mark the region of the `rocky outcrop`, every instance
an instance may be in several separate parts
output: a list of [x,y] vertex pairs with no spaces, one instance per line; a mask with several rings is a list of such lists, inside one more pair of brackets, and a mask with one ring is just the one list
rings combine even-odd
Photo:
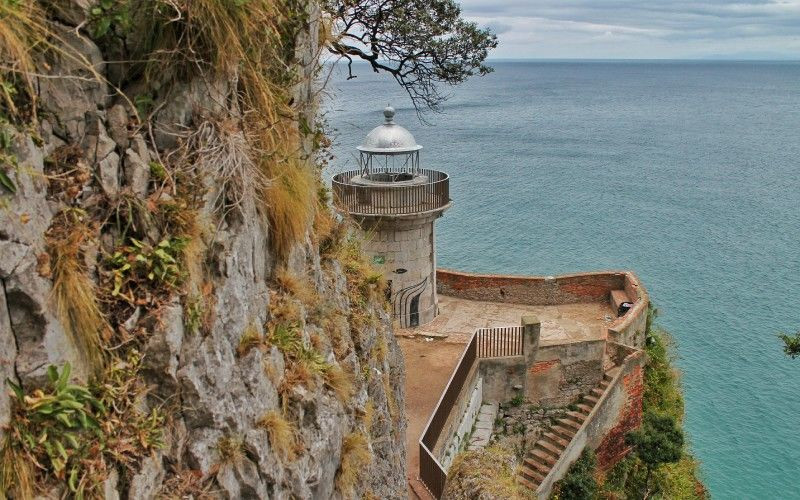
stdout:
[[[354,494],[388,498],[406,497],[402,355],[391,332],[391,320],[378,302],[368,302],[365,310],[370,322],[348,324],[347,276],[336,259],[321,257],[310,236],[295,247],[288,258],[290,273],[306,278],[323,308],[312,313],[310,304],[298,304],[304,341],[311,342],[327,362],[353,375],[353,390],[349,398],[342,399],[324,383],[288,384],[286,378],[287,356],[276,347],[238,350],[251,325],[267,325],[276,290],[272,280],[278,261],[270,249],[271,229],[254,200],[245,200],[240,217],[220,221],[209,199],[196,210],[198,219],[214,221],[204,237],[205,251],[196,255],[203,275],[194,292],[203,295],[203,311],[197,312],[188,297],[174,292],[157,307],[143,306],[128,309],[118,326],[128,332],[143,332],[141,378],[151,387],[142,407],[169,409],[164,447],[136,465],[136,471],[114,470],[104,485],[106,498],[156,498],[177,474],[189,474],[214,483],[213,493],[224,498],[342,498],[336,481],[342,459],[342,442],[349,433],[366,432],[372,459]],[[175,132],[191,130],[199,112],[219,112],[236,90],[230,78],[196,79],[173,87],[158,107],[151,131],[134,123],[130,105],[70,58],[56,58],[49,67],[50,74],[81,78],[39,78],[37,85],[41,119],[37,131],[3,125],[14,138],[10,151],[20,167],[8,172],[18,191],[1,195],[0,233],[0,376],[20,383],[27,391],[43,384],[46,367],[71,362],[76,379],[87,381],[89,370],[54,309],[52,276],[48,261],[46,234],[60,210],[70,206],[90,213],[100,205],[138,199],[145,207],[155,202],[151,164],[180,144]],[[87,59],[98,73],[106,72],[102,50],[77,25],[85,20],[89,2],[61,0],[53,3],[53,25],[61,40]],[[66,199],[52,191],[65,177],[48,178],[45,162],[64,146],[75,147],[92,176]],[[296,427],[298,447],[295,460],[288,460],[271,444],[268,431],[256,423],[269,410],[281,410]],[[86,267],[93,281],[100,284],[102,263],[113,236],[99,220],[94,251],[85,250]],[[299,71],[314,74],[318,27],[313,17],[298,46]],[[305,116],[313,116],[315,91],[308,78],[294,90],[296,104]],[[233,438],[241,443],[241,456],[221,458],[220,441]],[[0,394],[0,427],[9,424],[11,398]],[[335,349],[332,328],[345,347]],[[371,355],[381,345],[384,356]]]

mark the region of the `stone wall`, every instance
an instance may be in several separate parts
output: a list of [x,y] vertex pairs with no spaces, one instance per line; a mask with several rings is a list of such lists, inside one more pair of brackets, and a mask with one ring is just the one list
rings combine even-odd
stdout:
[[644,368],[645,360],[642,352],[631,349],[626,346],[610,342],[608,346],[610,357],[617,360],[631,356],[631,360],[626,363],[626,369],[621,378],[619,397],[624,400],[618,410],[615,421],[616,425],[606,432],[598,444],[596,438],[591,445],[597,445],[595,449],[598,461],[598,467],[602,470],[606,470],[612,467],[629,452],[630,446],[624,441],[627,433],[639,427],[642,420],[642,401],[644,389]]
[[439,461],[445,472],[448,470],[458,452],[464,449],[466,441],[470,436],[483,402],[483,380],[479,376],[474,382],[468,394],[467,405],[462,415],[459,423],[449,440],[445,441],[447,445],[443,452]]
[[[391,282],[392,300],[395,316],[403,327],[410,326],[410,305],[412,297],[418,295],[418,325],[423,325],[433,320],[437,313],[436,303],[434,223],[440,214],[417,217],[407,216],[372,218],[364,218],[359,222],[365,235],[365,250],[375,264],[384,274],[385,278]],[[418,286],[424,281],[424,286]]]
[[621,344],[642,348],[644,347],[648,305],[649,305],[649,298],[647,292],[639,282],[637,277],[631,273],[626,273],[624,284],[624,289],[629,298],[634,301],[634,306],[623,316],[617,319],[608,329],[608,339]]
[[482,358],[478,360],[483,381],[484,402],[501,403],[512,399],[523,391],[526,383],[526,364],[523,356],[503,358]]
[[603,272],[572,274],[556,276],[522,276],[500,275],[483,275],[459,272],[443,269],[437,269],[437,283],[439,293],[455,297],[473,300],[535,305],[549,305],[588,302],[598,302],[607,300],[611,290],[623,289],[627,272]]
[[433,455],[442,463],[447,452],[457,433],[463,417],[467,411],[473,394],[477,385],[481,379],[477,361],[476,361],[470,370],[452,408],[451,408],[446,421],[432,450]]
[[[614,377],[604,393],[543,481],[536,490],[537,498],[543,500],[548,498],[555,482],[564,477],[572,463],[577,460],[585,447],[597,450],[601,466],[607,467],[623,456],[628,450],[624,443],[624,435],[638,426],[641,420],[642,403],[644,352],[620,346],[620,351],[628,351],[620,366],[620,370]],[[615,351],[614,358],[620,359]]]
[[562,406],[571,403],[579,396],[587,393],[599,383],[603,376],[606,340],[583,341],[552,345],[540,345],[533,364],[528,370],[527,392],[526,397],[529,401],[545,406]]

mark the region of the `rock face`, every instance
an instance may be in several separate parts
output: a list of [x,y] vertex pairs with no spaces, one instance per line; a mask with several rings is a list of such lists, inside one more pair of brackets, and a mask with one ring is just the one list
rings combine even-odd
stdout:
[[[275,347],[239,352],[242,338],[251,326],[267,324],[277,288],[272,280],[278,261],[270,250],[271,228],[253,200],[245,200],[240,218],[212,224],[199,265],[204,269],[202,327],[195,324],[191,302],[175,294],[155,311],[137,307],[120,325],[126,330],[146,330],[141,375],[150,387],[144,407],[167,403],[172,410],[163,448],[137,465],[136,472],[115,470],[104,485],[106,498],[156,498],[179,470],[215,482],[214,494],[224,498],[338,498],[370,494],[378,498],[405,498],[405,418],[403,414],[403,359],[391,330],[391,320],[378,302],[369,302],[365,310],[371,321],[349,325],[346,313],[351,310],[346,276],[336,259],[322,259],[311,235],[291,251],[289,271],[307,278],[324,309],[299,304],[303,339],[315,339],[315,348],[330,362],[354,376],[352,395],[344,400],[323,383],[286,387],[287,356]],[[174,87],[155,119],[152,134],[129,121],[132,113],[121,98],[112,98],[107,85],[85,79],[42,78],[38,83],[41,125],[36,143],[30,133],[8,127],[13,139],[10,150],[21,167],[8,173],[17,188],[16,194],[4,193],[0,225],[0,378],[15,380],[28,391],[43,384],[46,367],[70,362],[77,379],[87,380],[89,371],[54,310],[52,274],[48,266],[46,233],[58,212],[68,205],[91,208],[98,199],[117,201],[152,197],[151,162],[178,144],[172,132],[194,127],[193,117],[209,103],[232,102],[230,80],[207,82],[194,81]],[[61,147],[76,145],[91,177],[68,202],[53,195],[44,179],[47,158]],[[79,36],[75,26],[84,21],[89,2],[62,0],[54,3],[55,29],[100,72],[104,71],[102,50],[87,36]],[[367,434],[371,459],[354,491],[343,493],[337,486],[344,438],[355,431]],[[297,457],[289,461],[271,443],[268,432],[256,422],[271,409],[280,411],[297,427]],[[298,44],[298,72],[314,73],[318,25],[313,19]],[[304,116],[314,116],[316,91],[307,79],[293,91]],[[220,439],[234,437],[242,442],[242,456],[230,461],[220,459]],[[103,251],[86,252],[87,267],[94,282],[100,282],[99,263],[108,257]],[[86,76],[85,70],[67,60],[54,62],[50,73]],[[9,424],[11,401],[4,390],[0,396],[0,428]],[[332,328],[342,337],[343,356],[338,360],[330,337]],[[211,201],[199,207],[198,218],[211,219]],[[97,244],[113,238],[101,228]],[[305,141],[306,157],[312,157],[309,141]],[[374,357],[377,348],[386,354]]]

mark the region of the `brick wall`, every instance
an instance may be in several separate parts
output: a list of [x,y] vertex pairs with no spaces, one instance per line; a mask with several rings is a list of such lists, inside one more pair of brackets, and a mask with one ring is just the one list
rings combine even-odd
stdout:
[[585,302],[596,302],[607,300],[610,290],[624,288],[625,272],[605,272],[562,275],[554,277],[532,276],[484,275],[458,272],[437,268],[437,283],[439,292],[451,296],[474,300],[535,305],[548,305]]
[[596,451],[600,470],[608,470],[627,454],[630,448],[625,441],[626,434],[640,426],[642,419],[643,369],[641,365],[636,365],[631,372],[624,375],[621,381],[625,397],[625,401],[617,420],[617,424],[606,433]]

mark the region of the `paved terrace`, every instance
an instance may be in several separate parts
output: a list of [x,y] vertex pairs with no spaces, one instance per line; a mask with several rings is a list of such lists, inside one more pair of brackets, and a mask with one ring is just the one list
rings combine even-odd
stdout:
[[607,327],[617,318],[607,302],[575,303],[543,306],[477,301],[452,297],[439,294],[440,315],[430,323],[419,328],[399,330],[397,333],[402,336],[414,335],[444,338],[449,342],[466,343],[476,329],[505,326],[518,326],[523,315],[536,315],[541,322],[541,332],[540,345],[549,345],[605,338]]

